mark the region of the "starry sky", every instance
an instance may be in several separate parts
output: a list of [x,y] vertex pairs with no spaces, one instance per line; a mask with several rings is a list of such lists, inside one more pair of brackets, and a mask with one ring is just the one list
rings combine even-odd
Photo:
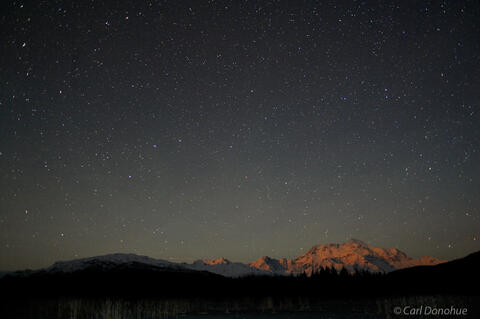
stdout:
[[446,259],[458,258],[480,249],[480,9],[479,1],[212,1],[62,1],[3,1],[0,11],[0,270],[45,267],[56,261],[116,252],[129,252],[175,261],[222,257],[246,263],[262,256],[296,257],[314,245],[357,238],[378,247],[397,247],[413,257],[428,255]]

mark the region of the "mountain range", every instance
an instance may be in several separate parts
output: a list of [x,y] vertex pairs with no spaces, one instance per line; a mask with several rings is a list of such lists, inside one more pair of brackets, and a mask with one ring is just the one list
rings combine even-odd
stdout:
[[95,268],[104,270],[135,265],[157,270],[164,270],[185,272],[186,271],[202,271],[229,277],[240,277],[250,275],[298,275],[303,273],[310,275],[326,267],[334,268],[338,271],[344,268],[351,273],[358,271],[366,271],[374,273],[387,273],[397,270],[417,266],[429,266],[446,262],[432,257],[423,257],[416,259],[409,257],[400,250],[393,248],[381,248],[370,246],[360,240],[352,239],[342,244],[324,244],[314,246],[305,253],[293,259],[283,258],[277,259],[266,256],[260,258],[254,262],[248,263],[233,262],[223,258],[211,260],[205,259],[196,261],[192,263],[178,263],[132,254],[113,254],[66,261],[56,262],[51,266],[43,269],[32,271],[32,270],[10,273],[19,276],[23,276],[40,272],[45,273],[72,273],[76,271]]
[[[480,301],[475,283],[480,281],[480,250],[465,257],[444,263],[429,256],[414,260],[396,249],[383,249],[369,246],[357,240],[351,240],[341,244],[318,245],[294,259],[263,257],[249,264],[232,262],[224,258],[212,260],[199,260],[192,263],[178,263],[130,254],[115,254],[58,262],[47,268],[21,271],[0,275],[0,318],[94,318],[90,314],[101,313],[102,318],[117,317],[157,318],[166,313],[204,313],[264,311],[318,311],[345,310],[352,305],[357,316],[361,310],[377,314],[380,305],[387,314],[391,314],[393,305],[410,300],[420,305],[465,305],[471,318],[480,318],[474,307]],[[317,272],[322,267],[331,267],[348,271],[365,270],[349,275],[344,271],[337,272],[325,269]],[[312,276],[302,275],[314,272]],[[287,274],[300,274],[295,277]],[[419,295],[422,299],[415,301]]]
[[334,268],[338,271],[344,268],[351,273],[358,271],[363,271],[387,273],[395,270],[423,265],[435,265],[446,261],[427,256],[416,259],[409,257],[400,250],[393,248],[379,248],[371,246],[357,239],[352,239],[342,244],[324,244],[314,246],[305,253],[293,259],[284,258],[278,259],[264,256],[253,262],[246,264],[236,262],[232,262],[225,258],[221,258],[214,260],[198,260],[191,264],[181,264],[187,268],[197,270],[203,270],[230,277],[236,277],[246,275],[268,274],[281,275],[287,275],[292,274],[296,275],[304,273],[310,275],[324,267]]

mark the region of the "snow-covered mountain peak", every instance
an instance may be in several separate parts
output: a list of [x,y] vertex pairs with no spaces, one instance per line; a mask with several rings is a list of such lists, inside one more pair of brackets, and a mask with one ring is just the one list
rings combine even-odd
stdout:
[[352,239],[342,244],[324,244],[314,246],[303,254],[293,259],[284,258],[278,259],[264,256],[248,264],[237,262],[233,262],[225,258],[197,260],[191,264],[183,263],[176,263],[133,254],[125,254],[119,253],[73,260],[57,262],[48,268],[28,272],[24,270],[23,274],[35,273],[40,271],[69,273],[90,268],[105,270],[111,270],[119,266],[124,267],[136,267],[145,268],[145,266],[153,267],[157,270],[170,270],[183,271],[187,270],[206,271],[229,277],[239,277],[249,275],[284,275],[305,273],[309,275],[326,267],[334,268],[338,271],[343,268],[352,273],[359,270],[364,270],[372,272],[388,272],[399,269],[421,265],[434,265],[445,261],[428,256],[416,259],[409,257],[401,251],[395,248],[381,248],[370,246],[359,240]]
[[351,246],[356,247],[368,247],[368,245],[364,242],[360,240],[352,238],[344,243],[343,245]]
[[176,264],[163,260],[155,259],[150,257],[133,254],[116,253],[114,254],[110,254],[92,257],[77,259],[69,261],[60,261],[45,269],[47,271],[71,272],[83,269],[92,266],[107,268],[116,265],[120,265],[132,263],[139,263],[159,267],[174,267]]
[[398,269],[419,265],[432,265],[444,262],[433,258],[428,258],[414,259],[409,257],[401,251],[395,248],[390,248],[386,249],[371,246],[359,240],[352,239],[342,244],[326,244],[313,246],[310,250],[293,260],[293,273],[304,272],[308,274],[317,271],[323,267],[332,267],[338,270],[345,268],[350,272],[354,272],[358,270],[367,270],[373,272],[389,272]]
[[232,262],[222,257],[222,258],[211,260],[206,259],[202,260],[198,260],[191,264],[185,264],[185,267],[190,268],[188,269],[207,271],[222,275],[229,277],[239,277],[248,275],[271,274],[263,270],[255,268],[243,263],[237,262]]
[[215,265],[224,264],[226,265],[231,264],[231,261],[223,257],[216,259],[204,259],[200,261],[207,265]]
[[250,267],[264,271],[266,271],[273,274],[285,274],[288,269],[288,265],[287,265],[276,259],[266,256],[264,256],[249,264],[249,268]]

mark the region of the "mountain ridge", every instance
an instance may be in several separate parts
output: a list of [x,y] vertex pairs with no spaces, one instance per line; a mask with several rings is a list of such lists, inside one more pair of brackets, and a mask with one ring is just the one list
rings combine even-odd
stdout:
[[308,276],[324,267],[335,268],[338,272],[342,267],[351,273],[358,271],[380,272],[387,273],[396,270],[421,265],[433,265],[446,262],[429,256],[426,256],[416,259],[409,257],[403,252],[395,248],[380,248],[371,246],[360,240],[356,239],[351,239],[342,244],[324,244],[316,245],[311,248],[305,253],[292,260],[293,268],[290,272],[305,272]]
[[359,239],[351,239],[342,244],[334,243],[314,245],[306,252],[293,259],[285,258],[276,259],[268,256],[264,256],[250,263],[233,262],[223,257],[215,259],[203,259],[197,260],[192,263],[177,263],[134,254],[125,254],[119,253],[83,258],[67,261],[59,261],[48,267],[37,270],[19,271],[12,273],[27,275],[40,272],[57,272],[70,273],[90,267],[96,267],[100,269],[108,269],[124,264],[141,264],[158,269],[205,271],[228,277],[239,277],[251,275],[298,275],[303,273],[310,275],[324,268],[333,268],[339,272],[343,267],[350,273],[361,271],[387,273],[397,270],[417,266],[428,266],[440,264],[446,262],[430,256],[424,256],[416,259],[409,257],[403,252],[395,248],[380,248],[369,245]]

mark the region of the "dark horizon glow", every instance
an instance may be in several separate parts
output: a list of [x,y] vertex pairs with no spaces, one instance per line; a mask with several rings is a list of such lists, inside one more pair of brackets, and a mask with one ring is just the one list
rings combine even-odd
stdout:
[[295,258],[316,244],[341,243],[353,237],[377,247],[396,247],[413,257],[428,255],[449,260],[480,250],[480,23],[479,1],[362,2],[274,1],[120,1],[91,2],[8,2],[0,14],[2,20],[0,70],[0,270],[44,267],[57,261],[124,251],[174,261],[224,257],[234,261],[250,262],[262,256]]

